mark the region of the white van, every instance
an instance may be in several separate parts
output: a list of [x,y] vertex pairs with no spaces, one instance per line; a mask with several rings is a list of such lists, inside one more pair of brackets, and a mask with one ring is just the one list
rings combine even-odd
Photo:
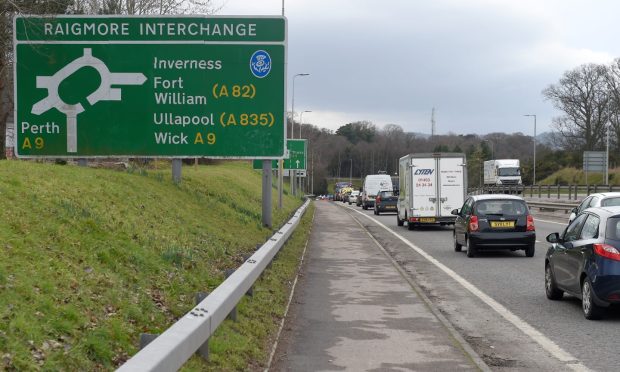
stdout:
[[374,208],[374,205],[376,197],[381,191],[393,191],[393,187],[392,183],[391,178],[388,174],[377,174],[373,175],[367,175],[364,180],[361,196],[362,200],[361,204],[363,209]]

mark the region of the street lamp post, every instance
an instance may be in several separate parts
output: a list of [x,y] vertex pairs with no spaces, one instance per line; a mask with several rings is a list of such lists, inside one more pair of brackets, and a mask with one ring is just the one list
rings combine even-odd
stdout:
[[307,76],[311,74],[307,73],[298,73],[300,74],[295,74],[293,77],[293,81],[292,86],[293,84],[292,91],[292,108],[291,113],[292,117],[291,134],[290,138],[293,139],[294,137],[294,125],[295,111],[294,107],[295,103],[295,78],[301,76]]
[[527,114],[523,116],[525,116],[534,118],[534,127],[533,148],[533,177],[532,184],[535,185],[536,183],[536,115],[534,114]]
[[494,154],[494,143],[490,140],[485,139],[481,140],[484,142],[488,142],[491,146],[491,158],[494,159],[495,159]]
[[[306,73],[298,73],[300,74],[296,74],[293,76],[292,99],[292,107],[291,114],[292,118],[291,123],[291,134],[290,138],[293,139],[294,137],[294,126],[295,112],[294,108],[295,98],[295,78],[299,76],[307,76],[310,74]],[[297,191],[295,186],[296,180],[296,174],[295,176],[296,171],[292,171],[290,178],[290,182],[293,195],[297,195]]]
[[301,134],[302,130],[303,120],[303,113],[310,113],[313,111],[307,110],[304,111],[300,113],[299,136],[300,140],[302,138]]
[[350,160],[350,174],[349,183],[352,184],[352,157]]

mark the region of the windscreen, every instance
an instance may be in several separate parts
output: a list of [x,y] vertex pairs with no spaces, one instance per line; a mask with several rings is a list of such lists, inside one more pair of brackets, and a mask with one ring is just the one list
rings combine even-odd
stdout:
[[613,197],[609,198],[606,198],[601,201],[601,206],[605,207],[610,206],[620,206],[620,197]]
[[498,169],[498,175],[501,176],[520,176],[520,169],[517,167],[504,167]]
[[616,240],[620,240],[620,217],[612,217],[607,220],[606,230],[605,237],[608,239]]
[[493,215],[508,215],[513,216],[526,215],[528,211],[526,204],[522,201],[518,200],[483,200],[477,202],[474,208],[474,214],[478,216]]

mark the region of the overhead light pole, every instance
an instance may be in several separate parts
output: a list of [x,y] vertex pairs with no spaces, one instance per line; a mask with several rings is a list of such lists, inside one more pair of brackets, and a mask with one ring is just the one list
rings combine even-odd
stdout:
[[[291,134],[290,138],[293,139],[294,137],[294,131],[295,111],[294,107],[295,99],[295,78],[299,77],[308,76],[308,73],[301,73],[293,75],[292,91],[292,95],[291,126]],[[296,169],[290,174],[290,178],[291,190],[293,195],[297,195],[297,191],[295,186],[296,178]]]
[[491,146],[491,158],[494,159],[495,159],[494,154],[494,144],[491,140],[483,139],[482,142],[488,142]]
[[302,138],[301,133],[302,133],[303,117],[303,113],[310,113],[313,111],[307,110],[306,110],[300,113],[300,122],[299,127],[300,127],[299,132],[299,136],[300,140]]
[[523,116],[529,117],[533,117],[534,119],[534,127],[533,146],[533,176],[532,185],[536,185],[536,115],[534,114],[527,114]]
[[349,183],[352,184],[352,158],[350,158],[350,172]]
[[294,137],[294,128],[295,110],[294,105],[295,107],[295,78],[299,77],[308,76],[311,74],[307,73],[298,73],[300,74],[296,74],[293,76],[292,91],[292,108],[291,112],[292,120],[291,130],[291,134],[290,138],[293,139]]

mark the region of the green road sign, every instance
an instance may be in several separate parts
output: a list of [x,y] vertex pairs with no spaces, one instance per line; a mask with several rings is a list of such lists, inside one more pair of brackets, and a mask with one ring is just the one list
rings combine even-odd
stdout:
[[121,156],[159,157],[268,158],[282,158],[285,150],[286,19],[282,17],[87,17],[16,17],[14,27],[15,48],[16,154],[25,157],[98,157]]
[[[285,162],[285,169],[306,169],[307,140],[300,139],[296,140],[292,139],[287,141],[287,145],[289,152],[289,158]],[[288,161],[288,167],[286,167],[287,163]]]
[[[303,139],[287,139],[287,146],[289,157],[283,160],[283,170],[298,169],[306,169],[307,140]],[[262,160],[253,160],[253,169],[262,169]],[[272,160],[272,169],[278,169],[277,160]]]

